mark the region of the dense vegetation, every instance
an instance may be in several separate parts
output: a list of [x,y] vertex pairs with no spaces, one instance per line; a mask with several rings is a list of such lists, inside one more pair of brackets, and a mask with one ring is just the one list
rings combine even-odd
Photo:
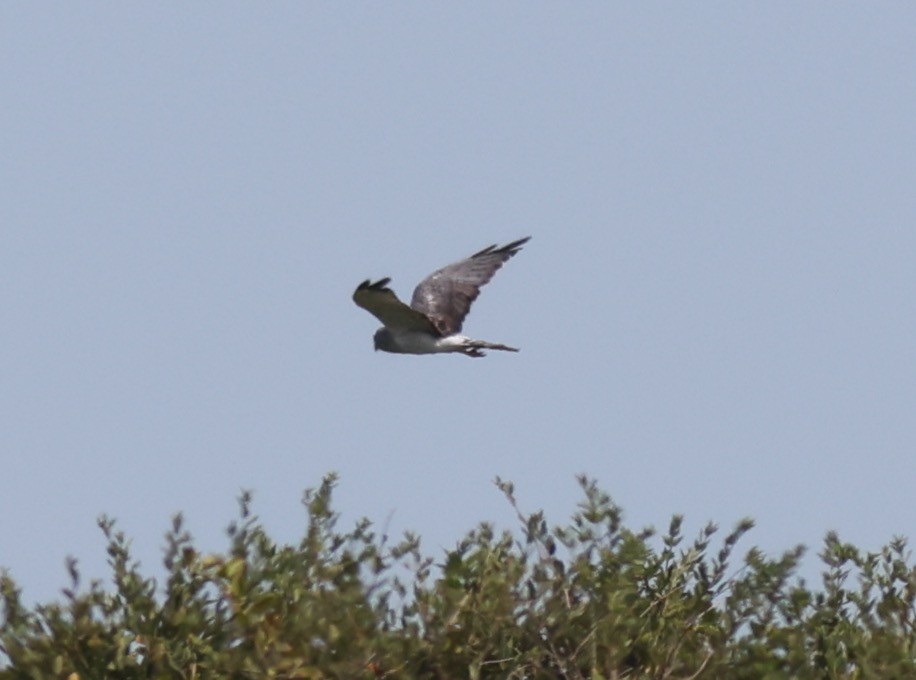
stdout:
[[[500,533],[482,523],[443,556],[426,556],[414,535],[392,545],[365,520],[343,531],[331,504],[334,476],[304,495],[308,526],[299,545],[277,545],[250,511],[250,497],[242,496],[240,518],[230,526],[227,554],[200,554],[177,516],[167,537],[165,582],[161,585],[141,573],[129,550],[129,542],[110,519],[99,520],[108,542],[113,583],[81,585],[76,564],[70,563],[71,583],[60,602],[26,608],[9,574],[1,582],[0,678],[572,678],[916,678],[916,573],[903,539],[896,539],[877,553],[865,553],[829,534],[820,555],[824,565],[823,584],[809,590],[793,575],[803,552],[799,547],[771,559],[752,547],[740,561],[734,548],[753,524],[746,520],[721,539],[711,524],[692,541],[684,540],[681,517],[675,516],[663,537],[624,527],[620,509],[591,480],[580,478],[584,499],[568,525],[551,528],[541,513],[519,514],[520,530]],[[511,483],[496,481],[518,513]]]

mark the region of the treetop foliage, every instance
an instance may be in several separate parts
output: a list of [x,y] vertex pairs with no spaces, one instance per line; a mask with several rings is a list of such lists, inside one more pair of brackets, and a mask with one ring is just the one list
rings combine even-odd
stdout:
[[584,497],[568,524],[550,527],[542,512],[521,513],[511,482],[495,481],[519,517],[515,533],[481,523],[443,555],[428,556],[414,534],[393,543],[364,519],[343,530],[331,500],[337,477],[330,475],[303,496],[307,516],[304,536],[296,546],[276,543],[252,513],[250,494],[241,495],[239,517],[230,526],[226,554],[201,554],[178,514],[166,536],[164,583],[143,574],[130,552],[130,543],[110,517],[98,520],[106,538],[112,582],[83,585],[75,560],[68,560],[69,582],[61,601],[26,608],[10,574],[0,576],[0,678],[181,678],[286,678],[290,679],[457,678],[532,679],[667,678],[916,678],[916,571],[904,539],[896,538],[878,552],[864,552],[829,533],[819,554],[824,567],[821,587],[810,590],[795,574],[804,550],[797,546],[772,559],[754,547],[738,558],[735,547],[754,524],[744,519],[723,537],[712,523],[691,540],[682,535],[682,518],[674,515],[664,535],[625,527],[621,510],[590,478],[578,478]]

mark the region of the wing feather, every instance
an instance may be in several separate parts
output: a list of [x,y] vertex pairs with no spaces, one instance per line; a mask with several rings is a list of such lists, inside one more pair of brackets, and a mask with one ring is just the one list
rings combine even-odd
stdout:
[[410,307],[424,315],[433,323],[442,335],[447,335],[460,332],[465,318],[480,292],[480,288],[490,281],[493,276],[505,262],[515,255],[531,237],[527,237],[512,242],[499,248],[494,244],[461,261],[449,265],[431,274],[418,285],[413,294]]
[[385,278],[373,283],[368,279],[358,286],[353,295],[353,299],[356,305],[368,311],[380,321],[385,327],[394,332],[417,331],[430,333],[436,336],[440,335],[439,331],[427,316],[421,312],[410,307],[398,299],[394,292],[386,286],[390,282],[390,278]]

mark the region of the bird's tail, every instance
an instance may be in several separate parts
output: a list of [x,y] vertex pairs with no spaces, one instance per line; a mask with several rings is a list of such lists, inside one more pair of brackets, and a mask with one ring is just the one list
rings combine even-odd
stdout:
[[463,353],[468,356],[473,357],[481,357],[485,356],[484,349],[518,352],[518,348],[510,347],[506,345],[477,340],[470,340],[464,344]]

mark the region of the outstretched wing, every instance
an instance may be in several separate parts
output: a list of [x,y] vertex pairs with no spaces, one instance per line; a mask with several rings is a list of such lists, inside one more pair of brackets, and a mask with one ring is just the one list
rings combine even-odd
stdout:
[[394,292],[386,286],[390,282],[390,278],[384,278],[372,284],[368,279],[358,286],[353,295],[354,302],[360,307],[366,310],[376,317],[382,324],[393,332],[414,331],[426,332],[436,336],[440,335],[439,331],[425,314],[410,307],[398,299]]
[[429,318],[443,336],[460,332],[464,320],[470,309],[471,305],[478,296],[482,286],[486,284],[508,259],[515,255],[531,237],[527,237],[508,244],[500,248],[494,245],[484,249],[464,260],[454,263],[435,272],[429,276],[418,285],[413,294],[410,307]]

